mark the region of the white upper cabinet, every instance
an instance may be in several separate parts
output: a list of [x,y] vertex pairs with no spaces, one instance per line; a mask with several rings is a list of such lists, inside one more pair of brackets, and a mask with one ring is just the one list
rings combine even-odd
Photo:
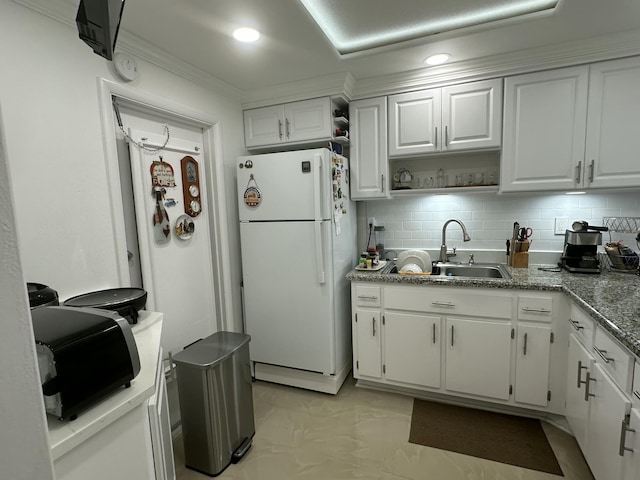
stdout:
[[329,97],[320,98],[266,107],[257,108],[244,111],[245,145],[247,149],[288,143],[295,144],[313,141],[330,140],[334,137],[334,124],[331,111],[332,103]]
[[351,102],[349,106],[351,135],[350,146],[350,186],[352,199],[357,200],[383,198],[390,198],[389,177],[389,166],[387,150],[387,104],[386,97],[380,97]]
[[583,66],[509,77],[505,79],[505,97],[504,130],[500,184],[503,191],[524,191],[573,189],[581,179],[581,166],[584,159],[586,116],[586,105],[588,81],[588,67]]
[[640,185],[640,58],[632,58],[595,64],[590,67],[587,134],[586,139],[585,171],[584,185],[592,187],[627,187]]
[[501,191],[529,191],[568,190],[589,188],[634,187],[640,186],[640,90],[640,58],[631,58],[620,60],[603,62],[585,66],[566,68],[505,78],[505,91],[504,134],[501,169]]
[[389,156],[412,156],[439,152],[495,148],[499,148],[501,144],[502,116],[502,79],[497,79],[388,96],[389,114]]

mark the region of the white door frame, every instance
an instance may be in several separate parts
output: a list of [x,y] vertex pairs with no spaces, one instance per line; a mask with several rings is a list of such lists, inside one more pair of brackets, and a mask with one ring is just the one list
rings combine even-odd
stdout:
[[112,96],[124,99],[156,112],[161,116],[174,118],[202,128],[205,148],[204,157],[209,166],[205,180],[209,194],[207,207],[211,231],[212,252],[215,305],[220,330],[233,330],[233,296],[231,286],[230,252],[228,238],[225,233],[227,222],[227,214],[220,127],[218,120],[205,113],[175,103],[163,98],[147,94],[126,86],[118,84],[102,78],[97,78],[106,172],[109,188],[114,243],[117,254],[117,272],[119,283],[123,286],[130,285],[125,228],[118,161],[117,142],[114,126],[112,104]]

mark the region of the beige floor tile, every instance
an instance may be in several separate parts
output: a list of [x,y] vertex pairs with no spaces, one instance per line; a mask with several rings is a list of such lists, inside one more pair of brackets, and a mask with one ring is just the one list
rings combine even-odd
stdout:
[[[336,396],[262,382],[253,383],[256,432],[252,448],[243,460],[228,467],[218,478],[222,480],[279,480],[294,479],[327,480],[356,479],[389,480],[559,480],[563,478],[556,476],[446,451],[408,443],[412,406],[412,397],[358,388],[350,378]],[[573,437],[550,425],[545,425],[545,430],[565,474],[564,480],[593,480]],[[202,480],[210,477],[185,468],[182,442],[179,436],[174,443],[177,480]]]

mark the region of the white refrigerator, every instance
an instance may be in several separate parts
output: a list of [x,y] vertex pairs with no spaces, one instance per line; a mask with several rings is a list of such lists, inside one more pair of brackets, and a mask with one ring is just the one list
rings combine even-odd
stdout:
[[355,204],[349,199],[348,160],[324,148],[239,157],[237,177],[243,277],[244,318],[246,331],[251,337],[250,352],[255,378],[331,393],[337,392],[351,368],[350,288],[345,276],[357,263]]

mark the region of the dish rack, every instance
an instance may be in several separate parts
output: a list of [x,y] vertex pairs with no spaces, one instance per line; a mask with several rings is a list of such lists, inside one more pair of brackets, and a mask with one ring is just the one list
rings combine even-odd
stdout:
[[[621,254],[619,250],[615,246],[605,245],[604,247],[605,251],[598,253],[600,264],[609,271],[640,274],[639,255],[632,251]],[[640,250],[640,217],[603,217],[603,225],[609,228],[609,232],[626,233],[637,233],[636,240],[636,244]]]

